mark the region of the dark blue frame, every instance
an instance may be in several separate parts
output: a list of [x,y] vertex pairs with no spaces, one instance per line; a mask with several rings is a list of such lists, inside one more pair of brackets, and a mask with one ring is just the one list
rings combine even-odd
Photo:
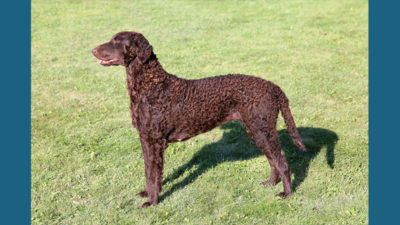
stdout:
[[1,3],[0,11],[1,29],[2,31],[0,45],[1,52],[0,56],[0,60],[2,71],[0,74],[0,82],[1,86],[0,91],[1,114],[0,118],[1,124],[1,160],[0,164],[1,180],[1,191],[2,195],[1,202],[2,207],[1,211],[0,223],[5,224],[30,224],[31,220],[31,194],[30,190],[31,186],[31,160],[30,156],[31,126],[30,114],[31,106],[30,102],[31,78],[31,54],[30,41],[31,33],[30,24],[31,18],[30,1],[25,0],[21,1],[5,1]]
[[369,3],[369,220],[370,224],[397,224],[389,222],[395,222],[399,223],[399,200],[398,182],[400,177],[397,169],[399,169],[400,150],[397,140],[400,139],[398,128],[400,127],[400,97],[399,93],[400,87],[400,69],[400,2],[396,1],[387,2],[387,1],[370,0]]

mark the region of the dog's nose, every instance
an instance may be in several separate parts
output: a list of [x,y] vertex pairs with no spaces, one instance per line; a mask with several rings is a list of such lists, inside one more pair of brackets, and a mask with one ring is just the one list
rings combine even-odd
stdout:
[[96,48],[95,50],[94,48],[92,51],[93,54],[96,54],[97,52]]

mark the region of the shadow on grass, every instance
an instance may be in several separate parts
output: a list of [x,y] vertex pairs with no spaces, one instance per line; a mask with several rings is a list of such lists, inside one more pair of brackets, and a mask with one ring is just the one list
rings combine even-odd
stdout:
[[[262,155],[261,151],[259,150],[247,135],[240,122],[234,121],[221,126],[224,131],[223,138],[214,143],[206,145],[193,156],[191,160],[174,171],[174,172],[164,179],[163,185],[173,181],[177,179],[188,171],[195,167],[195,169],[181,181],[175,184],[168,190],[162,193],[159,199],[160,202],[176,191],[195,181],[198,177],[209,169],[214,167],[221,163],[229,161],[248,160]],[[304,181],[307,176],[309,166],[312,159],[320,152],[323,147],[326,147],[326,158],[328,166],[333,169],[335,158],[334,151],[335,145],[338,140],[338,136],[333,132],[327,129],[306,127],[299,127],[298,129],[305,145],[307,148],[307,152],[302,152],[293,144],[290,136],[286,129],[279,131],[279,137],[285,157],[290,166],[295,178],[292,182],[293,191],[296,191],[297,187]],[[266,167],[269,166],[267,159],[265,158]]]

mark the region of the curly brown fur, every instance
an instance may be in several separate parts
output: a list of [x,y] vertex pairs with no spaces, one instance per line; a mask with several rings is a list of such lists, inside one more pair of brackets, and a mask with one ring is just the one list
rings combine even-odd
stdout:
[[143,197],[148,197],[148,201],[144,203],[142,207],[157,204],[161,188],[164,160],[164,151],[171,142],[183,141],[233,120],[241,121],[250,137],[261,151],[266,155],[271,167],[271,176],[269,182],[262,182],[266,185],[276,185],[278,178],[282,179],[284,192],[277,194],[282,197],[288,197],[292,192],[290,167],[282,155],[276,124],[279,110],[281,110],[285,122],[294,142],[301,150],[305,151],[305,147],[302,142],[290,111],[287,98],[281,89],[276,85],[268,81],[248,75],[232,74],[196,80],[188,80],[177,77],[166,72],[158,61],[152,47],[142,34],[134,32],[120,32],[109,41],[93,49],[93,54],[99,59],[102,65],[121,65],[126,67],[127,85],[130,98],[130,108],[133,126],[138,130],[143,151],[145,165],[146,185],[144,190],[137,194]]

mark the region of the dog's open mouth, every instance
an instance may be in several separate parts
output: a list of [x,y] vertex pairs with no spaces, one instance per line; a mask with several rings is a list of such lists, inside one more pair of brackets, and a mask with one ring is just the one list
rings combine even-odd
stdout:
[[112,58],[114,59],[106,60],[101,60],[100,58],[99,63],[102,65],[110,65],[115,62],[119,60],[118,58]]

